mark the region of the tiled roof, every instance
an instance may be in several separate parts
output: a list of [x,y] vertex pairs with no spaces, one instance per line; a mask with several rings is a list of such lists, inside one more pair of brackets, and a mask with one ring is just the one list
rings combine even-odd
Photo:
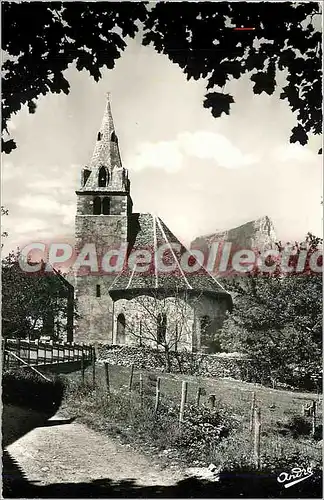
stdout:
[[[110,292],[115,292],[125,290],[150,289],[186,290],[196,292],[203,292],[221,295],[226,295],[229,300],[231,300],[231,296],[222,286],[207,270],[202,267],[197,271],[194,272],[186,271],[181,264],[181,258],[184,254],[191,255],[189,251],[182,245],[160,218],[150,214],[132,214],[130,217],[130,240],[129,257],[135,250],[148,250],[152,257],[152,262],[149,270],[145,272],[140,272],[129,266],[122,271],[115,279],[110,288]],[[166,266],[172,266],[173,271],[163,271],[155,252],[163,246],[164,250],[162,263]],[[189,265],[194,263],[189,261]]]

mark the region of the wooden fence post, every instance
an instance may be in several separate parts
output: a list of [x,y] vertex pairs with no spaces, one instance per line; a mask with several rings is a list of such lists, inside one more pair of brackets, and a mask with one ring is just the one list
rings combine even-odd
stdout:
[[104,362],[105,373],[106,385],[108,398],[110,395],[110,388],[109,371],[109,367],[108,362]]
[[17,354],[20,359],[21,357],[21,340],[19,337],[17,340],[17,348],[18,354]]
[[211,409],[214,409],[215,407],[216,400],[216,396],[213,394],[211,394],[208,399],[210,406]]
[[254,419],[254,460],[255,466],[258,470],[260,467],[260,446],[261,424],[261,409],[259,408],[255,408]]
[[253,428],[254,415],[255,407],[255,392],[252,392],[251,410],[250,411],[250,428],[249,426],[250,432],[252,432]]
[[93,386],[95,386],[96,380],[96,359],[95,350],[96,349],[92,348],[92,366],[93,382]]
[[316,401],[313,401],[312,404],[312,437],[316,436],[315,435],[316,427]]
[[157,377],[156,384],[156,391],[155,406],[155,410],[153,411],[157,412],[159,407],[160,401],[160,389],[161,381],[160,377]]
[[6,367],[6,339],[5,337],[2,341],[2,349],[3,347],[2,356],[2,366],[4,370]]
[[30,337],[28,340],[28,345],[27,360],[29,366],[30,364],[30,358],[31,348]]
[[182,426],[183,420],[185,404],[187,399],[187,391],[188,385],[187,381],[183,381],[182,384],[181,402],[180,404],[179,423],[180,428]]
[[81,371],[82,383],[84,386],[85,378],[85,361],[83,347],[82,345],[81,362]]
[[35,340],[36,352],[36,365],[38,365],[39,348],[39,339],[37,339]]
[[131,392],[132,388],[133,379],[134,369],[134,364],[131,365],[131,370],[129,382],[129,392]]
[[143,406],[143,392],[144,394],[143,387],[143,378],[142,373],[140,373],[139,378],[139,389],[140,399],[140,403],[141,409]]
[[201,389],[202,388],[198,387],[196,395],[196,405],[199,406],[200,402],[201,393]]
[[50,357],[51,355],[50,359],[50,363],[53,364],[53,340],[50,340],[50,354],[51,352]]

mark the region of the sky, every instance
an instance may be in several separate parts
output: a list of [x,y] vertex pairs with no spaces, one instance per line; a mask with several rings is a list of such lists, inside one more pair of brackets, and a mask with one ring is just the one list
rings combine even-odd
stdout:
[[29,114],[26,106],[11,120],[10,129],[18,147],[11,154],[2,156],[2,203],[9,211],[9,216],[3,218],[2,225],[9,235],[5,242],[4,253],[30,242],[50,239],[59,242],[63,239],[73,240],[76,205],[76,190],[79,186],[81,168],[90,161],[104,110],[107,90],[111,92],[112,109],[123,165],[128,169],[135,212],[151,212],[161,217],[175,235],[187,245],[196,237],[236,226],[265,215],[272,219],[279,240],[303,240],[307,231],[322,235],[322,157],[317,154],[320,144],[320,137],[312,137],[306,147],[288,143],[291,129],[296,124],[295,117],[286,102],[279,99],[280,89],[273,96],[253,94],[252,84],[247,77],[229,82],[223,91],[232,93],[235,101],[228,116],[215,119],[203,105],[206,81],[187,81],[180,68],[170,62],[166,56],[157,54],[152,47],[142,47],[137,40],[132,40],[112,70],[103,70],[103,78],[96,84],[86,71],[78,72],[73,65],[65,72],[71,86],[69,96],[52,94],[39,98],[35,114]]

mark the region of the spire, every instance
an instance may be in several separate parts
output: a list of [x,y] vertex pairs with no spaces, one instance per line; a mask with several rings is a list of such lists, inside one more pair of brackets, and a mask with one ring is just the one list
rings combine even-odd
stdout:
[[110,92],[107,92],[106,97],[106,105],[101,126],[98,132],[95,146],[91,161],[89,165],[91,170],[104,166],[111,170],[117,168],[121,168],[121,161],[118,146],[118,140],[115,131],[111,109],[111,101],[110,103],[111,96]]
[[118,144],[117,136],[115,131],[111,108],[111,95],[109,91],[106,95],[106,104],[102,122],[97,134],[95,146],[91,160],[87,167],[82,170],[81,181],[81,191],[129,191],[130,183],[129,183],[127,170],[122,167]]

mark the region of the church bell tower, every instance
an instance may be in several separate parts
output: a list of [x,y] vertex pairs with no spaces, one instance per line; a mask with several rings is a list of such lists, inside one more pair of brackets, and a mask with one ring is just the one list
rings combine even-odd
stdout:
[[[97,255],[127,243],[128,239],[128,223],[132,210],[132,202],[130,194],[130,183],[127,170],[122,166],[117,137],[111,111],[110,94],[108,93],[102,124],[97,134],[94,151],[90,162],[82,169],[80,186],[76,192],[77,198],[77,208],[75,224],[76,249],[77,253],[88,244],[95,245]],[[99,266],[98,273],[89,272],[83,275],[79,273],[75,278],[75,295],[78,318],[76,323],[75,342],[97,343],[112,343],[112,302],[108,290],[115,276],[101,273]]]

